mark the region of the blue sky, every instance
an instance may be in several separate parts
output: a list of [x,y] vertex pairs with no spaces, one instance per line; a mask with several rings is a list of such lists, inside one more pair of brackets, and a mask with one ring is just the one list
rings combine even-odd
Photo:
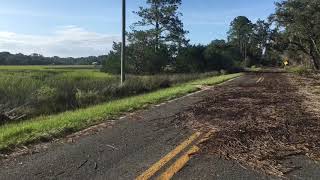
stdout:
[[[106,54],[111,48],[113,41],[119,41],[121,30],[121,0],[0,0],[1,4],[0,9],[0,51],[8,51],[14,53],[19,53],[30,54],[34,52],[42,54],[46,56],[74,56],[74,57]],[[188,35],[192,43],[197,43],[206,44],[215,39],[221,39],[226,38],[226,33],[233,18],[240,15],[246,16],[254,22],[259,18],[264,19],[268,17],[274,10],[274,0],[182,0],[183,4],[180,11],[184,14],[182,18],[186,29],[190,32]],[[145,4],[145,0],[127,0],[128,4],[127,14],[128,18],[128,26],[139,19],[132,12]]]

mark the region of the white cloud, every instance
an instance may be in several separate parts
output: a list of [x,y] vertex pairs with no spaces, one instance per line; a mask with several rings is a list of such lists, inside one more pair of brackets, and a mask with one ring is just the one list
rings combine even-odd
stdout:
[[120,41],[120,35],[111,35],[99,33],[88,31],[82,28],[75,26],[65,26],[59,28],[49,35],[34,35],[20,34],[12,32],[6,32],[0,31],[0,51],[8,51],[14,53],[21,53],[26,54],[37,53],[42,54],[46,56],[77,57],[106,54],[112,47],[112,43],[115,41]]
[[[105,23],[113,23],[111,24],[119,23],[121,19],[121,17],[116,18],[113,16],[103,14],[103,15],[96,14],[96,15],[88,13],[84,14],[75,14],[51,12],[38,11],[22,9],[16,9],[6,8],[0,7],[0,16],[11,17],[15,16],[19,17],[38,18],[43,18],[57,20],[71,20],[86,21],[90,21],[94,20],[95,21],[99,21]],[[114,7],[112,10],[108,9],[104,9],[108,12],[112,12],[114,11],[119,13],[121,9],[117,10]]]

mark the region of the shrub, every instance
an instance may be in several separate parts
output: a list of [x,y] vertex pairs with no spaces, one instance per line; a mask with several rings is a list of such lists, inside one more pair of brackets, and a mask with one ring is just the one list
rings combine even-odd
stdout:
[[229,71],[233,69],[238,64],[239,58],[240,56],[238,51],[228,44],[223,40],[216,40],[207,46],[207,47],[204,52],[205,61],[206,69],[207,71],[218,70],[218,71],[222,69]]
[[201,45],[196,45],[198,46],[191,46],[183,48],[179,51],[179,53],[176,58],[175,67],[176,72],[181,73],[187,73],[203,72],[205,69],[205,62],[204,55],[205,47]]
[[32,113],[33,114],[48,114],[56,111],[57,104],[56,103],[57,94],[58,92],[56,88],[53,88],[46,85],[45,85],[41,87],[32,94],[31,100],[31,104],[33,108]]
[[310,74],[312,70],[307,68],[308,67],[302,66],[290,66],[285,68],[287,72],[294,73],[300,75],[305,75]]
[[121,71],[120,67],[121,67],[120,55],[116,53],[112,52],[110,52],[106,59],[103,62],[102,68],[101,71],[113,74],[120,74],[120,69]]
[[99,103],[97,102],[101,101],[101,96],[98,91],[92,90],[85,91],[78,89],[77,90],[76,95],[76,99],[78,106],[83,107],[94,104]]

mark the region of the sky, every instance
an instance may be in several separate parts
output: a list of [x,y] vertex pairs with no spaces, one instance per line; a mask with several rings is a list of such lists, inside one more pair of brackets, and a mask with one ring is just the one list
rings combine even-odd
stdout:
[[[121,27],[121,0],[0,0],[0,51],[7,51],[13,53],[21,53],[26,54],[37,53],[47,56],[75,57],[94,56],[106,54],[111,50],[113,41],[120,41]],[[215,39],[224,39],[226,38],[230,23],[236,16],[246,16],[253,22],[259,19],[266,19],[270,14],[274,12],[274,0],[182,0],[182,5],[179,11],[183,13],[182,19],[185,29],[189,31],[188,37],[193,44],[207,44]],[[127,23],[128,29],[131,24],[140,19],[131,12],[138,10],[139,6],[145,6],[145,0],[127,0]]]

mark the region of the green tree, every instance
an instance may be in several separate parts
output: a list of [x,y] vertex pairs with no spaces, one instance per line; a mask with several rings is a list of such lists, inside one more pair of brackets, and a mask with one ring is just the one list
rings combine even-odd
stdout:
[[238,16],[231,22],[230,29],[228,33],[228,38],[229,42],[236,44],[240,51],[242,56],[242,58],[246,59],[248,54],[247,52],[249,47],[252,36],[253,30],[253,25],[252,23],[247,17],[243,16]]
[[115,43],[114,41],[113,46],[113,50],[109,52],[108,56],[105,59],[102,63],[102,67],[101,71],[114,74],[120,74],[120,69],[121,63],[120,59],[121,55],[120,56],[121,48],[121,43]]
[[128,39],[130,43],[128,47],[128,65],[129,69],[127,69],[133,73],[140,74],[150,74],[157,73],[161,72],[164,68],[170,61],[170,56],[167,45],[163,44],[158,45],[158,49],[155,51],[153,42],[150,38],[148,32],[143,31],[139,31],[134,31],[128,35]]
[[188,41],[184,35],[188,32],[184,30],[182,21],[180,19],[181,14],[178,10],[181,4],[181,0],[147,0],[147,7],[140,7],[139,11],[135,13],[142,19],[133,25],[133,29],[137,30],[136,28],[140,27],[140,30],[145,30],[146,34],[150,36],[150,40],[154,45],[156,50],[160,49],[161,44],[168,44],[175,45],[171,47],[180,47],[188,43]]
[[272,32],[271,27],[270,29],[271,23],[259,19],[254,25],[253,32],[253,40],[254,48],[256,48],[258,50],[257,55],[261,56],[260,57],[261,59],[265,55],[268,50],[268,46],[271,40]]
[[292,48],[293,47],[309,56],[315,68],[316,69],[320,69],[320,48],[319,50],[320,42],[320,0],[287,0],[280,2],[276,3],[276,11],[273,16],[273,20],[278,23],[279,26],[285,30],[285,33],[282,34],[286,36],[288,42]]
[[197,72],[203,72],[205,69],[205,65],[204,52],[206,48],[205,46],[201,45],[190,45],[188,46],[180,49],[180,50],[176,58],[175,64],[175,68],[176,72],[182,73]]
[[232,70],[235,64],[235,60],[238,59],[240,54],[235,53],[239,51],[234,51],[233,47],[231,46],[223,40],[213,40],[207,47],[204,52],[205,64],[206,71],[219,70],[223,70],[221,69],[228,70]]

